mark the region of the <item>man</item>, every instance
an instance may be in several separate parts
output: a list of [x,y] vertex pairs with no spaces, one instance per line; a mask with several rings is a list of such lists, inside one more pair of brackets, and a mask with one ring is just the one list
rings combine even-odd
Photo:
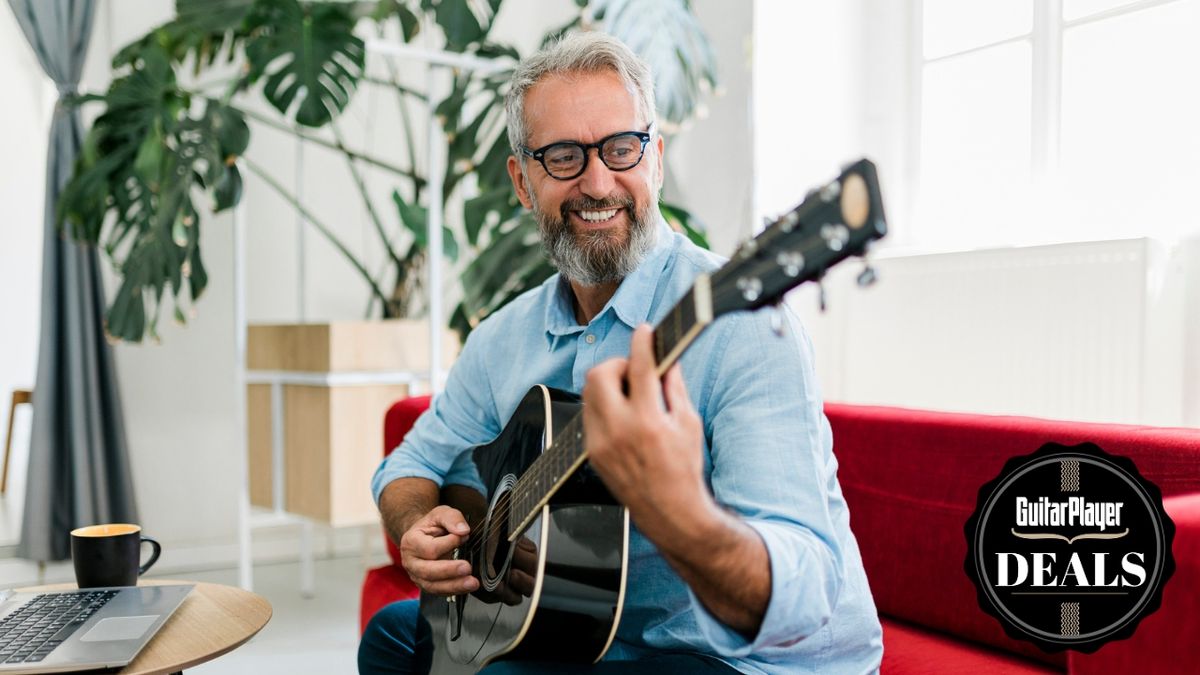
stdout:
[[[601,665],[498,663],[484,673],[725,673],[868,672],[879,668],[881,632],[837,478],[830,435],[812,370],[809,341],[790,314],[785,337],[776,334],[761,313],[723,317],[700,336],[661,383],[655,375],[649,328],[687,291],[696,275],[719,268],[721,261],[667,228],[656,207],[663,171],[663,140],[655,133],[653,87],[647,67],[621,43],[600,33],[575,34],[524,61],[515,72],[506,104],[512,153],[507,165],[519,200],[536,215],[545,250],[560,272],[483,322],[469,337],[441,395],[375,475],[373,488],[387,527],[401,549],[404,567],[423,592],[446,595],[470,592],[480,587],[467,562],[447,558],[470,534],[462,513],[437,503],[439,486],[473,482],[466,449],[493,440],[530,386],[538,383],[583,393],[586,442],[592,468],[631,515],[628,589],[617,637]],[[376,615],[364,634],[358,661],[363,672],[408,672],[422,661],[415,601],[393,604]]]

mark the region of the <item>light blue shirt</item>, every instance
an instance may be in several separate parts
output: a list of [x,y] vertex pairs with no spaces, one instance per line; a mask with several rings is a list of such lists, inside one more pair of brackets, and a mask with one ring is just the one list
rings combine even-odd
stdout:
[[[859,673],[878,670],[882,654],[881,630],[836,473],[838,467],[813,368],[810,340],[793,314],[787,311],[783,337],[774,331],[765,312],[723,316],[699,336],[680,360],[689,394],[704,423],[705,474],[717,502],[741,516],[762,538],[770,556],[772,593],[759,633],[750,641],[712,616],[637,527],[631,527],[627,595],[617,636],[605,659],[629,659],[651,651],[691,651],[712,654],[746,674]],[[716,269],[725,261],[697,247],[659,222],[655,247],[587,326],[576,324],[569,286],[556,274],[488,318],[473,331],[450,373],[445,389],[375,474],[372,486],[376,501],[386,484],[400,477],[423,477],[438,483],[476,484],[465,450],[494,440],[531,386],[538,383],[580,393],[589,369],[610,358],[627,356],[633,329],[642,323],[656,324],[689,288],[698,274]]]

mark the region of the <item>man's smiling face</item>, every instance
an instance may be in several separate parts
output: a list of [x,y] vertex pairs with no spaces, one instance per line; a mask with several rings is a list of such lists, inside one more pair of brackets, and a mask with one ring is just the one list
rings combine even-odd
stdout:
[[[662,139],[655,134],[640,164],[626,171],[612,171],[599,159],[596,149],[589,150],[585,172],[571,180],[557,180],[549,175],[540,162],[526,157],[523,176],[519,159],[510,156],[508,168],[521,203],[535,214],[546,250],[564,276],[588,286],[618,281],[631,272],[654,242],[657,200],[662,174]],[[560,141],[593,143],[619,132],[646,130],[652,120],[639,119],[635,100],[614,71],[546,76],[527,91],[523,102],[529,133],[527,148],[535,149]]]

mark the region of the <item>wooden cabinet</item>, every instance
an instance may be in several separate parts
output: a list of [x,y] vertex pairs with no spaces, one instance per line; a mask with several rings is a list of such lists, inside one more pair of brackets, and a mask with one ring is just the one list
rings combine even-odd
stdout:
[[[410,394],[414,387],[427,392],[430,352],[428,324],[419,321],[388,320],[291,325],[253,325],[248,328],[247,357],[247,409],[251,504],[281,510],[335,526],[362,525],[378,521],[378,514],[370,494],[370,479],[382,458],[382,425],[384,413],[394,401]],[[446,330],[442,342],[443,368],[448,369],[459,349],[456,334]],[[282,471],[276,471],[276,458],[282,456]]]

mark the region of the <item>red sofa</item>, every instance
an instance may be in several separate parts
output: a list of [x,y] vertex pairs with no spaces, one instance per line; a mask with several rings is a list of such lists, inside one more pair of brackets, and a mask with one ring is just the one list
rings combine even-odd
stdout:
[[[955,414],[892,408],[829,404],[825,409],[832,426],[840,480],[884,631],[884,673],[962,672],[989,673],[1069,672],[1073,673],[1194,672],[1200,628],[1200,430],[1063,422],[1028,418]],[[1091,655],[1063,652],[1051,655],[1026,642],[1009,640],[997,620],[980,610],[975,589],[962,568],[967,548],[963,527],[975,507],[980,486],[998,475],[1007,458],[1029,454],[1051,441],[1069,445],[1090,441],[1112,454],[1132,458],[1142,475],[1158,485],[1177,530],[1173,548],[1177,570],[1165,586],[1162,608],[1142,622],[1131,639],[1109,643]]]
[[[391,563],[368,570],[361,590],[360,611],[360,633],[364,630],[371,617],[380,609],[391,602],[418,597],[419,592],[400,563],[400,552],[385,532],[385,544]],[[385,415],[383,430],[383,456],[387,455],[398,446],[406,434],[411,430],[417,419],[430,405],[431,396],[417,396],[399,400],[392,405]]]
[[[836,404],[828,404],[825,409],[833,428],[840,480],[884,630],[883,673],[968,672],[977,675],[988,673],[1069,673],[1193,672],[1200,635],[1200,430],[1092,424]],[[1007,458],[1031,453],[1049,440],[1068,445],[1089,441],[1114,454],[1132,458],[1142,475],[1158,484],[1177,530],[1173,548],[1177,569],[1165,587],[1162,608],[1142,622],[1132,639],[1110,643],[1092,655],[1065,652],[1049,655],[1030,644],[1009,639],[997,621],[978,607],[975,590],[962,569],[967,547],[962,527],[974,509],[980,485],[996,477]],[[416,596],[416,590],[398,563],[369,570],[362,591],[360,629],[383,604]],[[396,447],[429,402],[428,396],[397,401],[385,417],[384,452]],[[399,560],[398,551],[388,542],[393,563]]]

